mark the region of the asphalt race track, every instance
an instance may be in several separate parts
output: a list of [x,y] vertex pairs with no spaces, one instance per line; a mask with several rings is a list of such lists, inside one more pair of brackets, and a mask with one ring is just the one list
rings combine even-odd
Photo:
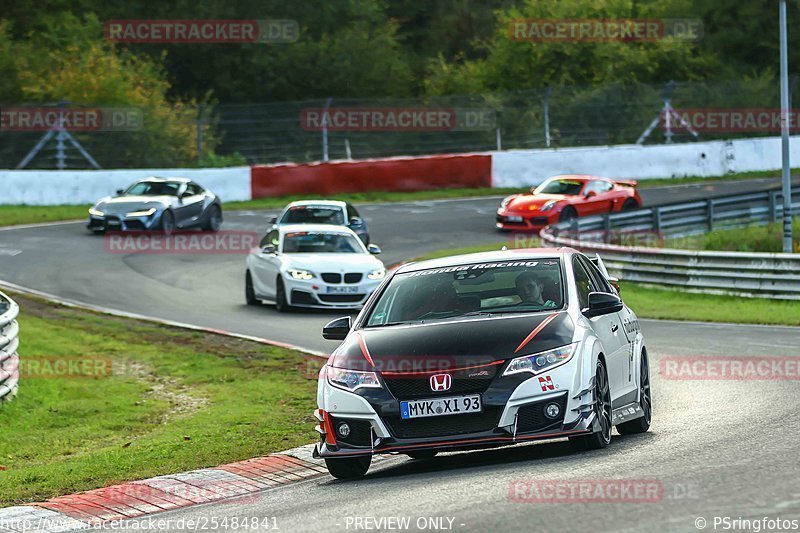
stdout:
[[[67,300],[279,341],[322,352],[330,352],[337,343],[321,339],[321,328],[327,321],[347,313],[340,311],[302,311],[290,314],[279,314],[271,306],[249,307],[244,304],[244,255],[226,254],[191,255],[150,253],[124,254],[106,252],[103,237],[88,233],[82,221],[21,229],[0,229],[0,280],[55,295]],[[433,250],[505,241],[508,237],[497,233],[493,227],[498,198],[362,205],[358,209],[369,225],[373,242],[382,246],[384,253],[379,257],[388,265],[412,258]],[[643,201],[649,206],[779,187],[779,178],[722,183],[641,190]],[[226,213],[223,230],[256,231],[262,236],[273,211]]]
[[[800,519],[800,469],[797,458],[800,426],[797,410],[800,384],[796,381],[666,379],[659,367],[667,356],[713,356],[727,358],[763,356],[800,356],[800,328],[720,325],[645,320],[642,325],[651,360],[655,413],[650,434],[614,438],[609,449],[577,454],[563,441],[444,455],[426,461],[397,456],[375,465],[365,479],[346,483],[327,476],[221,503],[162,513],[158,518],[215,517],[275,517],[278,528],[284,531],[364,531],[365,518],[407,517],[415,531],[420,518],[440,518],[445,530],[478,531],[496,530],[575,531],[698,531],[697,523],[712,531],[714,517]],[[243,255],[108,254],[104,251],[103,238],[88,235],[80,222],[0,231],[0,280],[81,302],[277,340],[320,351],[328,351],[336,345],[320,339],[320,326],[341,313],[306,312],[280,315],[269,306],[254,308],[243,305]],[[383,260],[389,264],[436,249],[502,241],[492,226],[497,199],[468,200],[361,206],[360,211],[370,225],[373,241],[384,248]],[[661,488],[655,498],[626,503],[547,503],[526,501],[526,494],[514,489],[531,481],[611,479],[655,483]],[[778,179],[641,191],[647,206],[776,186]],[[224,230],[264,230],[269,212],[227,213]]]

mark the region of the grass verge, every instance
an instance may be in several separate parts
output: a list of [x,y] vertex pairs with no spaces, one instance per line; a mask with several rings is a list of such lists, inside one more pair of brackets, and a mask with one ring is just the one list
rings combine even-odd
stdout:
[[[454,188],[411,192],[391,192],[379,191],[329,195],[325,198],[342,200],[354,203],[367,203],[421,201],[443,199],[501,196],[527,191],[525,188],[476,188],[472,189]],[[87,217],[87,209],[91,206],[87,205],[38,206],[18,205],[0,205],[0,226],[83,219]],[[734,174],[719,178],[706,178],[696,177],[641,180],[639,187],[646,188],[699,183],[709,183],[779,176],[780,172],[753,172]],[[295,200],[318,198],[323,195],[312,194],[264,198],[248,201],[226,202],[223,207],[227,210],[278,209]]]
[[[767,252],[778,253],[783,251],[782,246],[783,229],[781,221],[762,226],[751,226],[742,228],[712,231],[706,234],[681,238],[667,239],[665,246],[688,249],[703,250],[754,252]],[[794,253],[800,253],[800,218],[793,218],[793,249]]]
[[[12,505],[143,478],[242,460],[314,441],[313,420],[317,377],[306,368],[320,364],[298,352],[253,342],[51,305],[37,299],[12,293],[21,308],[21,386],[16,400],[0,406],[0,506]],[[109,358],[113,372],[91,372],[92,376],[64,377],[47,370],[46,362],[64,358],[83,360]]]
[[[771,325],[783,325],[800,326],[800,301],[789,301],[760,298],[750,298],[727,295],[691,293],[682,290],[657,287],[622,281],[621,286],[623,300],[642,318]],[[498,250],[504,245],[508,245],[508,241],[500,241],[495,244],[473,246],[437,251],[418,258],[417,260],[433,259],[453,255]]]

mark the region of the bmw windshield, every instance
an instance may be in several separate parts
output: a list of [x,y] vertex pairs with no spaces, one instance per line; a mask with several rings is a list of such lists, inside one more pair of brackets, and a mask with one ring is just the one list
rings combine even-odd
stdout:
[[311,232],[294,232],[285,234],[283,244],[283,253],[366,253],[366,252],[358,239],[352,235],[333,233]]
[[474,316],[542,311],[562,308],[564,304],[563,281],[559,259],[541,259],[464,265],[416,271],[396,275],[382,293],[369,315],[365,326],[373,327]]
[[342,211],[339,207],[316,206],[295,206],[290,208],[283,216],[280,223],[284,224],[295,223],[304,223],[323,224],[344,225],[344,216]]

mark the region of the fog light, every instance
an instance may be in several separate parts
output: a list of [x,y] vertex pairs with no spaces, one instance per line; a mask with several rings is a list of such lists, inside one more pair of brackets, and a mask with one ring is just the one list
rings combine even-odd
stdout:
[[337,430],[340,437],[345,438],[349,436],[351,430],[348,424],[346,423],[342,423],[338,426]]
[[559,416],[560,412],[560,408],[558,404],[552,403],[546,406],[545,411],[546,416],[551,419],[555,419]]

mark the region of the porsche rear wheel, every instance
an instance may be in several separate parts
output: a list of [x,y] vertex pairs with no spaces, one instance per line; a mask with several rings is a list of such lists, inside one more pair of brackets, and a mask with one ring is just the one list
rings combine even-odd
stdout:
[[638,203],[635,199],[631,198],[629,198],[624,201],[621,211],[627,211],[637,209],[640,207]]
[[325,461],[327,469],[332,476],[338,479],[353,479],[363,477],[367,472],[371,463],[371,456],[362,456],[364,457],[342,458],[326,458]]
[[570,444],[577,450],[582,451],[595,450],[605,448],[611,442],[612,420],[612,414],[610,388],[608,381],[607,372],[602,360],[598,360],[596,368],[594,395],[594,413],[599,422],[600,431],[585,436],[575,437],[569,437]]

